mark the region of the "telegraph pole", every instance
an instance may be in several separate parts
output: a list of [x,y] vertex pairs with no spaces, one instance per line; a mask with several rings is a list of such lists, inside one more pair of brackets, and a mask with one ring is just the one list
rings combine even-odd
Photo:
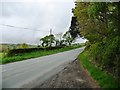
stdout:
[[50,29],[50,36],[52,33],[52,29]]
[[[52,38],[50,36],[50,48],[52,45],[52,41],[51,43],[52,39],[51,41]],[[52,35],[52,29],[50,29],[50,35]]]

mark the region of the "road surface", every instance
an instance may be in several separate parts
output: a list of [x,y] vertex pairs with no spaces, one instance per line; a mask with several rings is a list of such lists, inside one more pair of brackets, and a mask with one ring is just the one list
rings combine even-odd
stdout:
[[41,57],[37,58],[35,58],[23,61],[13,63],[2,65],[2,88],[33,88],[39,84],[50,78],[52,76],[56,74],[62,70],[66,65],[67,64],[72,61],[76,59],[79,54],[80,53],[82,52],[84,48],[78,48],[80,49],[76,49],[68,51],[55,54]]

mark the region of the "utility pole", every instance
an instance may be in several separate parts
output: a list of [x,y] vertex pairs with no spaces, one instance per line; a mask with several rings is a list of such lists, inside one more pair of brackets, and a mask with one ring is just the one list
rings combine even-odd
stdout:
[[52,33],[52,29],[50,29],[50,36]]
[[[52,39],[51,41],[52,38],[50,36],[50,48],[52,45],[52,41],[51,43]],[[52,35],[52,29],[50,29],[50,35]]]

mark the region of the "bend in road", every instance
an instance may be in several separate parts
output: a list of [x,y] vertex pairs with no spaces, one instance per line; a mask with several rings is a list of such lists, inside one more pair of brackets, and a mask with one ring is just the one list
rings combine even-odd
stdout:
[[35,58],[23,61],[13,63],[2,65],[2,87],[5,88],[23,88],[21,87],[28,88],[32,88],[43,82],[52,76],[56,74],[63,69],[66,65],[68,63],[76,59],[81,52],[82,52],[84,48],[80,48],[72,50],[59,53],[50,55],[37,58]]

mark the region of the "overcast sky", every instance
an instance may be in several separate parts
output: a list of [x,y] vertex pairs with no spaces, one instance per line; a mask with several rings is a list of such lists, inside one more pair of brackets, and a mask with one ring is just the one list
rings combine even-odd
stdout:
[[[0,43],[25,43],[34,44],[38,44],[40,38],[44,36],[49,34],[50,27],[52,30],[54,35],[55,34],[63,32],[61,33],[63,33],[68,30],[71,22],[72,12],[72,8],[74,8],[74,1],[72,0],[65,0],[67,1],[59,0],[21,0],[2,0],[1,6],[0,4],[0,14],[1,12],[0,19],[0,24],[3,24],[1,25],[0,26],[0,34],[2,31],[2,40],[0,40]],[[17,28],[5,26],[1,26],[4,24],[5,25],[9,25],[18,27],[22,27],[21,28]],[[80,42],[84,42],[84,40],[80,39],[79,40]],[[22,28],[28,28],[32,30],[24,29]]]

